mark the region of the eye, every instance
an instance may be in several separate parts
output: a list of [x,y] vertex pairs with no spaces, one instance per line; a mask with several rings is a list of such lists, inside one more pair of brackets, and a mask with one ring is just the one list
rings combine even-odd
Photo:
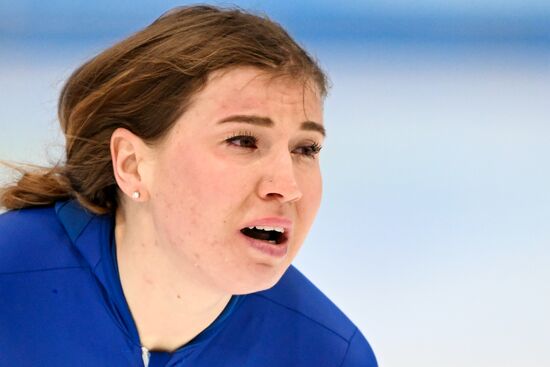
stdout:
[[314,158],[318,155],[322,148],[318,143],[314,143],[312,144],[298,147],[291,152],[302,155],[309,158]]
[[225,142],[230,145],[244,148],[253,149],[257,148],[257,144],[258,140],[256,137],[249,133],[239,133],[226,139]]

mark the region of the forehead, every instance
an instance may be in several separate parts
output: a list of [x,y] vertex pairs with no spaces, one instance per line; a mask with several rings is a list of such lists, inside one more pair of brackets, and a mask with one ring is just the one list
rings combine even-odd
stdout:
[[243,109],[247,110],[264,109],[264,113],[275,112],[280,109],[301,111],[312,119],[322,120],[322,98],[314,82],[310,80],[294,80],[287,76],[277,75],[251,67],[239,67],[233,69],[218,71],[211,74],[204,88],[194,96],[192,106],[201,105],[203,112],[205,107],[213,112],[227,113]]

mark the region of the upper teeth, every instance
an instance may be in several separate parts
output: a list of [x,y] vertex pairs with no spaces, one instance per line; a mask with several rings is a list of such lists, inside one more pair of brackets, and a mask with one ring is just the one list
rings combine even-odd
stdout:
[[280,227],[261,226],[250,226],[249,229],[253,229],[255,228],[260,230],[269,231],[276,231],[282,233],[284,233],[284,228]]

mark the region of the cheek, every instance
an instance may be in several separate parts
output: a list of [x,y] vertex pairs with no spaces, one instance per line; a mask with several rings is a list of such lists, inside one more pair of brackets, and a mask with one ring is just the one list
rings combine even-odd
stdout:
[[301,201],[303,210],[305,212],[304,215],[314,217],[318,210],[321,202],[322,192],[322,180],[321,175],[319,170],[317,170],[313,173],[307,174],[302,179],[302,185],[301,183],[303,197]]
[[[188,150],[184,152],[178,151],[164,157],[164,161],[172,163],[163,165],[156,173],[156,180],[155,185],[157,197],[155,199],[165,208],[164,219],[169,221],[174,231],[180,229],[204,234],[215,232],[211,229],[217,228],[225,223],[231,211],[241,206],[249,190],[248,186],[251,180],[249,177],[243,177],[241,172],[217,157],[201,151]],[[158,210],[164,210],[160,206]]]
[[204,220],[202,216],[201,203],[210,183],[202,177],[206,174],[200,171],[200,165],[194,163],[192,152],[185,152],[185,155],[175,154],[167,154],[161,157],[153,178],[151,204],[155,221],[156,227],[170,237],[170,242],[180,241],[191,233],[197,233],[196,229],[202,227]]

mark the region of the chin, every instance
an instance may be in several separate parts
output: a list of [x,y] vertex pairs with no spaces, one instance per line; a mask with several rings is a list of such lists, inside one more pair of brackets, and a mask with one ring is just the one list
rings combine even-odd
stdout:
[[260,270],[253,273],[248,273],[242,276],[239,280],[235,280],[232,284],[228,284],[229,293],[237,295],[249,294],[266,290],[271,288],[276,285],[288,268],[288,266],[275,269],[271,266],[263,264],[258,264]]

